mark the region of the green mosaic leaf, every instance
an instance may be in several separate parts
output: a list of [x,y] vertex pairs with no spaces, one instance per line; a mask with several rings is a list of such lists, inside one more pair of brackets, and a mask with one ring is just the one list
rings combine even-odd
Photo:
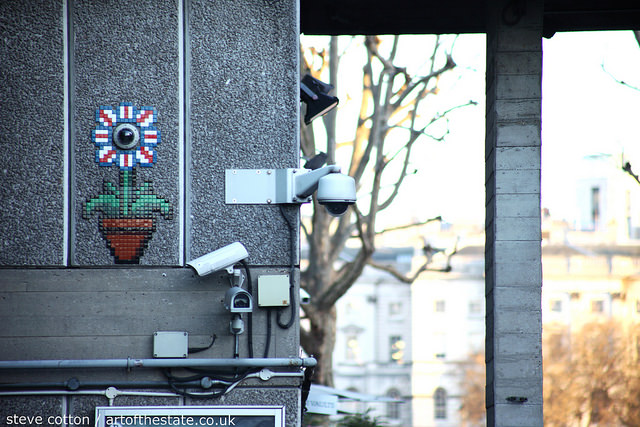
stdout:
[[116,194],[102,194],[98,196],[91,199],[85,203],[83,214],[83,217],[87,217],[95,211],[99,211],[103,212],[106,216],[110,217],[114,217],[119,216],[120,209],[120,205],[119,200]]
[[150,216],[154,212],[160,212],[165,219],[172,219],[173,211],[170,203],[165,199],[154,194],[151,182],[145,182],[135,191],[135,200],[131,205],[131,209],[135,216]]

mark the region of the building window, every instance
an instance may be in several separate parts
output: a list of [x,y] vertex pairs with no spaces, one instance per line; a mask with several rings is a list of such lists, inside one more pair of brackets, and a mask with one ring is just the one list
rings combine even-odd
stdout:
[[390,346],[390,360],[395,363],[400,364],[404,363],[404,352],[406,345],[401,336],[391,336],[389,340]]
[[434,394],[434,418],[440,420],[447,419],[447,394],[445,389],[440,387],[441,388],[437,388]]
[[445,301],[443,300],[437,300],[436,302],[435,300],[434,308],[435,312],[441,313],[445,312]]
[[346,339],[346,360],[352,362],[356,362],[360,360],[360,349],[358,339],[356,335],[348,335]]
[[550,309],[552,312],[556,312],[558,313],[562,312],[562,301],[560,300],[553,300],[551,301],[550,302]]
[[387,393],[387,397],[394,400],[387,403],[386,406],[386,414],[387,418],[394,420],[400,419],[400,402],[401,396],[400,392],[396,389],[390,389]]
[[474,315],[478,315],[482,313],[482,303],[479,301],[471,301],[469,304],[469,314]]
[[434,357],[438,359],[446,359],[447,339],[447,333],[437,332],[432,335],[431,343],[434,351]]
[[594,300],[592,301],[591,302],[591,312],[594,313],[604,313],[604,301],[602,300]]
[[402,314],[403,309],[402,304],[402,302],[396,301],[397,302],[393,302],[389,303],[389,316],[393,316],[394,317],[399,315]]
[[591,220],[593,224],[593,230],[597,230],[599,222],[600,216],[600,187],[591,187]]

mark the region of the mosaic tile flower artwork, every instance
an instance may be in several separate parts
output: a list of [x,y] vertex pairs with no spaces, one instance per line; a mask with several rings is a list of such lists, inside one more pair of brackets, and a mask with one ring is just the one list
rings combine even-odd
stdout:
[[160,131],[154,126],[157,122],[157,111],[152,107],[135,108],[133,104],[124,102],[117,109],[102,106],[97,109],[95,117],[97,125],[92,132],[92,142],[96,145],[95,162],[102,167],[118,166],[119,170],[118,186],[105,179],[102,193],[86,201],[83,205],[83,218],[88,219],[96,211],[101,212],[99,223],[99,231],[107,243],[116,264],[138,264],[156,229],[156,217],[158,213],[168,220],[173,218],[173,208],[167,200],[156,195],[151,181],[146,181],[139,187],[136,182],[136,166],[153,167],[157,161],[156,148],[161,139]]

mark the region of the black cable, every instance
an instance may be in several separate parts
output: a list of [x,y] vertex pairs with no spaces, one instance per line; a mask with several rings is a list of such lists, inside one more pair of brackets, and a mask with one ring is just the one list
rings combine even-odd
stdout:
[[213,333],[211,342],[208,346],[204,347],[189,347],[188,349],[188,353],[191,354],[202,352],[207,350],[211,348],[214,344],[217,337],[214,333]]
[[[253,369],[248,369],[239,374],[237,372],[232,374],[229,371],[229,375],[224,375],[221,370],[214,370],[185,367],[183,370],[196,373],[195,375],[180,377],[171,374],[171,368],[166,368],[162,370],[167,379],[179,382],[199,380],[206,376],[218,381],[229,382],[234,382],[242,378],[253,371],[256,371]],[[238,367],[229,367],[229,368],[237,371]]]
[[[249,358],[254,358],[253,339],[253,313],[249,311],[248,316],[248,323],[247,327],[248,341],[248,346]],[[245,271],[247,278],[247,289],[249,293],[253,298],[252,285],[252,281],[249,267],[246,260],[242,260],[241,263]]]
[[[218,381],[231,382],[237,381],[241,376],[237,372],[238,367],[228,368],[230,369],[226,372],[230,375],[223,375],[221,370],[214,370],[198,368],[186,367],[180,369],[197,374],[191,377],[181,377],[171,376],[171,378],[177,381],[183,381],[187,379],[191,378],[199,380],[206,376],[213,379]],[[244,375],[250,371],[246,371],[248,372],[241,374]],[[231,372],[232,369],[235,372]]]
[[205,393],[194,393],[188,392],[184,390],[179,389],[173,382],[169,382],[169,387],[177,394],[195,399],[202,399],[219,398],[225,394],[226,389],[217,392]]
[[307,410],[306,405],[307,399],[310,392],[311,380],[314,374],[314,367],[308,367],[304,369],[304,377],[303,382],[301,388],[301,416],[304,416],[304,414]]
[[294,278],[295,270],[295,263],[296,259],[295,255],[296,251],[295,236],[295,226],[285,213],[283,205],[279,205],[281,215],[285,220],[288,226],[290,233],[290,274],[289,278],[290,288],[290,310],[291,312],[289,321],[286,324],[281,321],[282,310],[277,313],[277,323],[280,328],[284,329],[288,329],[294,324],[296,316],[295,282]]
[[267,332],[264,352],[263,358],[268,358],[269,348],[270,348],[271,332],[271,312],[272,312],[271,308],[267,308],[266,315],[267,316],[266,321]]
[[220,390],[209,393],[192,393],[178,388],[181,386],[190,387],[194,386],[188,382],[192,382],[194,377],[187,377],[190,381],[184,381],[184,378],[179,378],[172,375],[168,370],[164,370],[165,376],[167,376],[169,386],[174,392],[183,396],[190,397],[196,399],[201,399],[218,398],[222,396],[232,387],[240,381],[244,380],[249,375],[259,371],[256,369],[249,369],[242,374],[231,381],[225,381],[230,383],[221,388]]

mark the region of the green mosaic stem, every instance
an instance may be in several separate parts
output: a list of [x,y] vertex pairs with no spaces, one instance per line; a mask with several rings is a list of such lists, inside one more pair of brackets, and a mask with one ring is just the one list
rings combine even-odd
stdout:
[[122,200],[121,206],[121,210],[124,217],[128,217],[130,215],[129,211],[131,202],[132,192],[132,176],[128,170],[124,170],[120,176],[121,180],[120,184]]

